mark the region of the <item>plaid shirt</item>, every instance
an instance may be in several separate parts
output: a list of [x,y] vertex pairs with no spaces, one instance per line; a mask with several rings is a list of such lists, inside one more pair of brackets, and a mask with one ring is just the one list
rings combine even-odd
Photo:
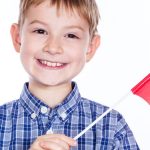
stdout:
[[[33,142],[38,136],[46,134],[47,132],[60,133],[64,134],[71,137],[74,137],[100,115],[109,108],[97,103],[81,97],[77,85],[73,81],[72,85],[73,89],[71,92],[66,98],[63,103],[52,109],[31,94],[28,89],[28,83],[25,84],[23,90],[21,94],[20,99],[8,103],[0,107],[0,150],[28,150],[30,146]],[[78,139],[78,146],[70,149],[72,150],[120,150],[139,150],[138,146],[130,129],[124,119],[117,111],[113,110],[106,116],[88,131],[84,135]]]

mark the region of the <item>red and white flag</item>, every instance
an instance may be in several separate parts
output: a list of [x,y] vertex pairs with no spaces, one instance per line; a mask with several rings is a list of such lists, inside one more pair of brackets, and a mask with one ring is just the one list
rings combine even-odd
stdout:
[[80,137],[86,132],[99,121],[105,116],[113,109],[121,103],[124,99],[130,95],[130,93],[132,93],[142,98],[147,102],[150,104],[150,72],[148,75],[135,86],[131,89],[129,93],[124,96],[105,112],[94,121],[82,131],[76,136],[73,138],[76,140]]

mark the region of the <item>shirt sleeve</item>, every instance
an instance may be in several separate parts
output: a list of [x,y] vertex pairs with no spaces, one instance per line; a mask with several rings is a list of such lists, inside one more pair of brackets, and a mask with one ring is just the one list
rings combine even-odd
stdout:
[[140,150],[138,145],[132,132],[125,120],[122,116],[123,115],[118,114],[118,118],[117,116],[118,122],[117,121],[116,131],[114,137],[114,148],[112,149],[117,150]]

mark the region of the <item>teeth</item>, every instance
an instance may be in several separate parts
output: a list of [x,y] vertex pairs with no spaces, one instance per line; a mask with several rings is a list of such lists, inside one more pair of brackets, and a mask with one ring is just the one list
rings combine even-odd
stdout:
[[45,65],[49,66],[50,67],[59,67],[63,65],[62,63],[56,63],[58,62],[55,63],[43,60],[40,61],[40,62]]

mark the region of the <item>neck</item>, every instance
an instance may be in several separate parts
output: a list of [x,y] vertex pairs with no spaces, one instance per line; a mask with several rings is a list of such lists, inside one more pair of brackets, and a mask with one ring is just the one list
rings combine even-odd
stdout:
[[72,82],[70,82],[63,84],[55,86],[49,86],[30,81],[29,84],[29,89],[32,94],[39,99],[49,106],[50,108],[54,108],[55,107],[61,103],[63,102],[63,101],[66,97],[71,91],[72,90],[71,83]]

